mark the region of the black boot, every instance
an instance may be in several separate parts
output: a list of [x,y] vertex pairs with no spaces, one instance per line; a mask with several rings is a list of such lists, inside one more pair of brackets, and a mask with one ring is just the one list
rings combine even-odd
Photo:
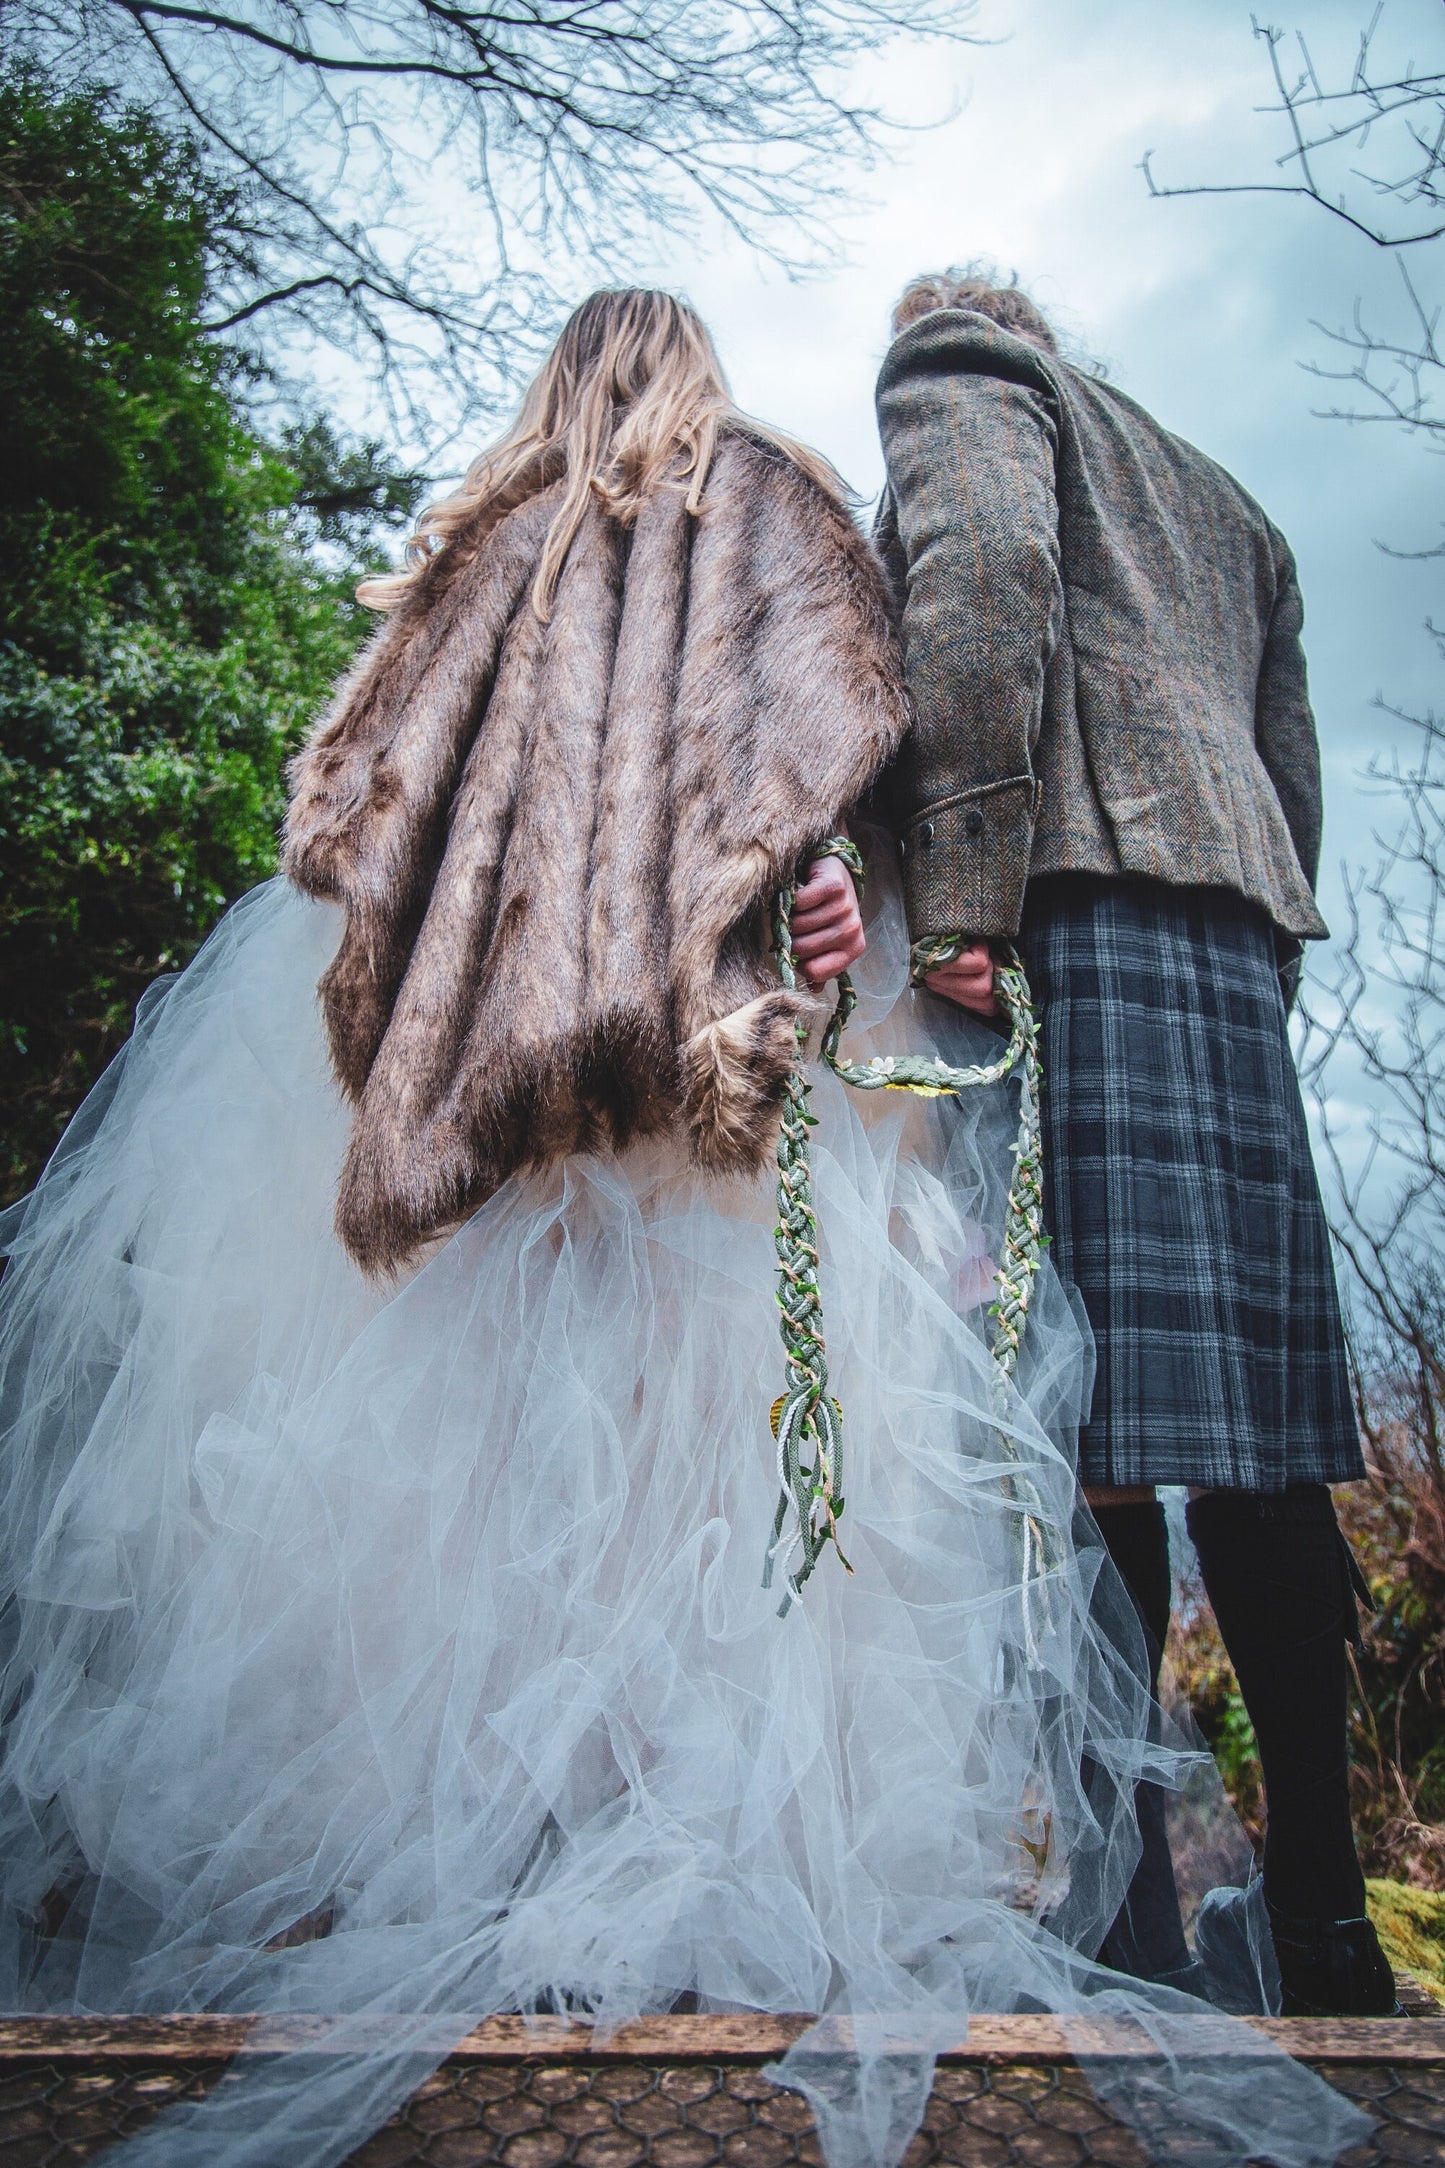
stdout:
[[[1191,1992],[1199,1992],[1199,1970],[1190,1956],[1184,1936],[1168,1838],[1165,1795],[1159,1786],[1142,1781],[1136,1788],[1135,1798],[1142,1852],[1122,1907],[1099,1952],[1100,1962],[1117,1971]],[[1131,1597],[1145,1635],[1152,1693],[1157,1697],[1160,1665],[1170,1617],[1171,1579],[1164,1508],[1157,1500],[1095,1507],[1095,1517],[1109,1553]]]
[[1215,1616],[1255,1730],[1264,1777],[1267,1820],[1263,1880],[1279,1963],[1286,2015],[1389,2015],[1395,2006],[1392,1975],[1365,1915],[1365,1888],[1354,1845],[1348,1786],[1346,1643],[1358,1639],[1357,1576],[1325,1485],[1297,1485],[1280,1494],[1213,1490],[1190,1502],[1187,1519]]
[[1273,1940],[1280,1968],[1283,2015],[1290,2017],[1383,2017],[1404,2015],[1396,1999],[1394,1976],[1371,1922],[1365,1917],[1329,1921],[1296,1917],[1281,1912],[1272,1904],[1268,1907]]

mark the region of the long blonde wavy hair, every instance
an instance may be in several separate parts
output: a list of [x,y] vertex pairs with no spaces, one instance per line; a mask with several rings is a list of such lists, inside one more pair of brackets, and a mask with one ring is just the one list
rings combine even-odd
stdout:
[[435,555],[467,525],[477,539],[523,501],[560,479],[565,485],[542,552],[530,599],[540,619],[549,618],[560,571],[591,501],[626,526],[661,487],[682,489],[689,513],[698,514],[720,427],[733,421],[779,450],[838,502],[847,502],[850,494],[830,464],[804,445],[740,412],[732,400],[709,332],[690,305],[663,291],[625,289],[596,291],[575,311],[525,396],[513,427],[472,463],[459,490],[426,509],[405,548],[404,570],[361,583],[357,600],[378,611],[396,606]]

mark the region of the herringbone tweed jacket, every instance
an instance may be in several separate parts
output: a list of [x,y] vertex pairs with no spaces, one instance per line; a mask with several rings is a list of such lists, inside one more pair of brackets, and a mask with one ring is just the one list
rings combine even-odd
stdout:
[[1014,934],[1030,875],[1072,871],[1226,888],[1263,906],[1284,934],[1310,939],[1326,932],[1313,898],[1321,824],[1319,757],[1300,638],[1303,605],[1285,539],[1227,471],[1162,427],[1132,399],[968,310],[929,313],[897,338],[883,365],[876,398],[889,484],[877,535],[900,611],[915,725],[884,791],[900,840],[912,933]]
[[845,511],[778,451],[734,428],[721,436],[697,517],[674,487],[660,490],[627,529],[594,505],[567,555],[549,624],[534,615],[529,593],[562,485],[552,485],[492,526],[460,530],[389,616],[294,768],[284,867],[303,890],[345,904],[346,932],[320,987],[335,1071],[356,1106],[338,1196],[337,1231],[365,1268],[384,1271],[473,1210],[516,1168],[674,1128],[708,1172],[757,1171],[770,1157],[798,1022],[819,1004],[784,990],[769,956],[767,905],[807,852],[834,831],[902,737],[907,707],[881,567]]

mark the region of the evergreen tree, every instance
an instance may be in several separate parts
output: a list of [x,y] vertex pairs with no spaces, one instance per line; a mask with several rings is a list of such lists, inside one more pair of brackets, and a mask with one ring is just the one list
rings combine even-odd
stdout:
[[273,871],[287,757],[365,628],[351,589],[373,558],[376,530],[408,518],[421,485],[391,468],[374,446],[348,447],[319,419],[270,446],[248,425],[245,396],[255,365],[205,334],[202,318],[211,281],[244,250],[245,204],[213,182],[197,149],[103,88],[59,96],[32,70],[0,77],[0,944],[0,1198],[17,1195],[34,1177],[79,1098],[128,1031],[136,999],[156,974],[182,967],[228,902]]

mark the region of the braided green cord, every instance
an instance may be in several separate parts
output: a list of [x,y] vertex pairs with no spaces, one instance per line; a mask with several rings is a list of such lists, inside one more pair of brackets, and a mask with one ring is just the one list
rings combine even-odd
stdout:
[[[809,1087],[803,1066],[806,1032],[799,1027],[797,1057],[787,1082],[779,1147],[778,1293],[790,1391],[773,1407],[773,1427],[779,1443],[779,1502],[763,1578],[768,1587],[790,1511],[795,1523],[790,1546],[802,1561],[789,1575],[782,1616],[810,1574],[827,1540],[837,1545],[837,1522],[842,1513],[841,1408],[825,1394],[827,1375],[817,1283],[818,1253],[807,1130],[816,1120],[807,1110]],[[1044,1249],[1039,1091],[1041,1075],[1037,1022],[1022,961],[1011,947],[995,975],[995,993],[1011,1029],[1005,1052],[992,1063],[960,1068],[922,1056],[878,1056],[863,1064],[842,1060],[837,1049],[858,997],[846,972],[838,975],[838,1002],[823,1036],[821,1054],[842,1082],[861,1090],[896,1089],[934,1098],[1001,1081],[1021,1068],[1020,1116],[997,1275],[992,1352],[1000,1445],[1008,1459],[1018,1461],[1016,1446],[1003,1426],[1010,1382],[1016,1373],[1032,1290]],[[1034,1652],[1029,1587],[1055,1561],[1038,1502],[1021,1495],[1021,1471],[1005,1479],[1005,1492],[1019,1507],[1027,1639]],[[798,981],[790,927],[795,891],[788,888],[777,897],[773,918],[774,947],[782,982],[791,990]],[[953,934],[914,944],[910,966],[915,982],[958,955],[965,937]],[[814,856],[838,855],[855,871],[856,846],[835,837]],[[800,1447],[806,1440],[814,1448],[814,1467],[802,1464]]]
[[[1009,1023],[1011,1036],[1005,1054],[994,1065],[954,1071],[939,1063],[874,1061],[867,1069],[886,1069],[882,1082],[893,1084],[896,1070],[903,1088],[920,1089],[908,1073],[918,1068],[929,1073],[923,1089],[956,1091],[971,1084],[998,1081],[1019,1063],[1022,1081],[1019,1131],[1013,1150],[1015,1169],[1007,1201],[1002,1258],[996,1282],[1000,1295],[992,1313],[998,1320],[993,1349],[994,1361],[1006,1379],[1015,1375],[1031,1291],[1048,1240],[1043,1229],[1040,1105],[1041,1064],[1037,1023],[1026,973],[1016,950],[1009,946],[1006,959],[995,971],[995,995]],[[911,953],[911,975],[915,984],[959,954],[965,939],[958,934],[917,942]],[[940,1085],[933,1079],[942,1070],[952,1081]],[[835,1023],[844,1005],[842,985]]]
[[[784,1343],[787,1390],[771,1411],[778,1452],[779,1497],[762,1582],[770,1587],[776,1562],[786,1553],[786,1590],[778,1615],[784,1617],[830,1540],[848,1572],[853,1571],[837,1542],[837,1522],[843,1511],[842,1410],[826,1391],[828,1377],[818,1285],[818,1255],[808,1130],[817,1120],[808,1110],[810,1087],[803,1065],[807,1028],[797,1027],[797,1054],[787,1079],[777,1151],[779,1220],[775,1233],[781,1335]],[[790,991],[797,986],[797,961],[792,947],[791,920],[794,892],[789,888],[777,897],[773,919],[774,946],[782,982]],[[794,1520],[791,1534],[783,1533],[790,1514]]]
[[[995,993],[1012,1029],[1006,1060],[1011,1068],[1016,1049],[1021,1068],[1020,1124],[1013,1152],[1015,1167],[1007,1199],[1000,1266],[995,1277],[997,1297],[991,1312],[996,1322],[992,1352],[995,1366],[995,1411],[999,1418],[998,1441],[1006,1457],[1017,1462],[1017,1450],[1004,1425],[1008,1384],[1016,1373],[1032,1288],[1048,1239],[1043,1229],[1042,1158],[1040,1091],[1042,1076],[1037,1019],[1025,970],[1016,950],[1009,944],[1006,961],[995,970]],[[1056,1546],[1047,1532],[1038,1498],[1020,1472],[1004,1479],[1004,1491],[1021,1509],[1020,1526],[1027,1644],[1031,1655],[1035,1653],[1029,1585],[1057,1563]],[[930,972],[957,958],[968,937],[956,932],[919,940],[910,949],[910,974],[914,984],[922,984]]]
[[815,850],[811,853],[808,862],[810,866],[827,857],[837,857],[847,866],[857,890],[861,895],[866,882],[866,867],[858,846],[847,836],[837,835],[828,838]]

